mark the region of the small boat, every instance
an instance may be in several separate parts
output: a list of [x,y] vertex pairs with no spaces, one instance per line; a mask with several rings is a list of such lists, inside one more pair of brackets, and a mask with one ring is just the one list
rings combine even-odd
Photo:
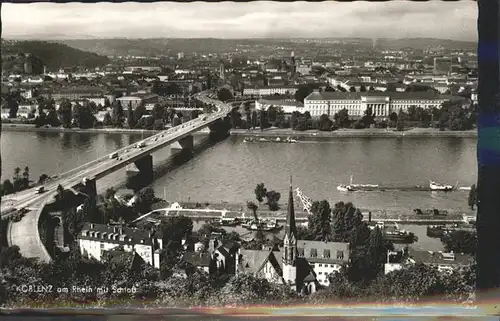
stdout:
[[470,191],[471,189],[471,187],[459,187],[459,191],[460,190]]
[[435,238],[441,238],[445,233],[445,225],[431,225],[427,227],[427,231],[426,233],[428,237]]
[[279,137],[278,136],[275,140],[275,142],[281,142],[281,138]]
[[262,137],[258,139],[260,140],[258,141],[263,142],[268,142],[269,140],[265,138]]
[[355,188],[352,183],[353,179],[353,177],[351,174],[350,183],[349,185],[342,184],[336,187],[338,191],[347,192],[354,191],[355,189]]
[[432,181],[431,180],[429,186],[432,191],[450,191],[454,189],[454,186],[447,184],[442,184]]
[[289,136],[286,140],[287,143],[297,143],[298,141],[297,139],[290,137]]
[[239,219],[237,218],[228,218],[224,217],[219,219],[219,223],[221,226],[232,227],[238,226],[240,223]]
[[354,191],[354,188],[350,185],[346,185],[342,184],[338,186],[337,185],[337,189],[338,191],[347,192]]

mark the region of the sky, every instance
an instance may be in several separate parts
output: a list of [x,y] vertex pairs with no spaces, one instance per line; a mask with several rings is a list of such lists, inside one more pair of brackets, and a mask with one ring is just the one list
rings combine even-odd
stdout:
[[372,38],[410,38],[421,37],[473,41],[477,41],[477,3],[468,0],[455,2],[434,1],[421,3],[406,1],[377,2],[372,3],[360,1],[344,3],[332,1],[317,3],[300,2],[284,3],[262,1],[243,3],[224,2],[218,3],[193,2],[189,3],[162,2],[158,3],[98,3],[90,4],[74,3],[58,4],[52,3],[12,4],[6,3],[2,4],[1,16],[3,24],[2,37],[9,39],[15,38],[34,39],[129,38],[305,38],[334,38],[349,37]]

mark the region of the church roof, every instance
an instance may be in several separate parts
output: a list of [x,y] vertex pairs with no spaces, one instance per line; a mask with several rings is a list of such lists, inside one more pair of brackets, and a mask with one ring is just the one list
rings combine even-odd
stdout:
[[290,181],[289,199],[288,201],[287,216],[285,228],[285,240],[288,234],[289,238],[292,234],[295,238],[297,234],[296,228],[296,224],[294,208],[293,191],[292,185]]

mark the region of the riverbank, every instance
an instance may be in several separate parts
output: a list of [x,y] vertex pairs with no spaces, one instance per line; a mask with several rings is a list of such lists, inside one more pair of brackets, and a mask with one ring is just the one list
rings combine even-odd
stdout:
[[[123,134],[146,135],[152,135],[156,134],[160,132],[159,130],[145,130],[137,129],[115,128],[94,128],[86,129],[74,128],[52,127],[35,127],[35,125],[27,124],[18,124],[2,123],[2,131],[23,132],[46,132],[69,133],[92,133],[96,134],[100,133],[115,134]],[[210,132],[207,130],[201,130],[193,134],[195,135],[205,135]]]
[[[368,220],[370,211],[372,213],[371,217],[372,221],[388,221],[419,225],[424,225],[446,223],[455,223],[463,220],[463,212],[458,211],[448,210],[448,215],[444,216],[418,215],[414,215],[412,208],[405,213],[397,211],[389,211],[381,209],[360,209],[365,220]],[[245,218],[251,218],[253,214],[247,208],[245,204],[222,202],[218,203],[204,202],[178,202],[183,209],[191,209],[194,211],[180,211],[172,210],[169,212],[194,218],[202,219],[219,218],[223,211],[226,217],[231,218],[241,218],[243,214]],[[266,208],[266,205],[261,205],[258,210],[257,215],[262,218],[272,218],[281,221],[286,220],[287,208],[287,204],[280,204],[280,209],[277,211],[271,211]],[[306,221],[309,215],[297,204],[295,204],[295,214],[298,221]],[[170,207],[171,202],[161,202],[154,205],[153,209],[161,209]]]
[[[325,139],[343,137],[350,138],[377,137],[375,138],[386,137],[456,137],[477,138],[477,130],[461,131],[443,131],[433,128],[415,128],[403,131],[388,131],[384,129],[341,129],[334,131],[328,132],[316,130],[299,131],[288,129],[271,128],[263,131],[259,129],[250,130],[242,129],[233,129],[230,131],[231,135],[239,136],[258,137],[289,137],[291,136],[304,139]],[[155,130],[127,129],[125,128],[93,128],[87,129],[55,127],[37,127],[31,124],[23,124],[1,123],[1,131],[24,132],[46,132],[69,133],[96,133],[148,135],[153,135],[161,131]],[[193,133],[196,135],[205,135],[210,132],[206,129]]]
[[477,138],[477,130],[461,131],[443,131],[433,128],[414,128],[403,131],[395,131],[383,129],[341,129],[331,132],[315,130],[299,131],[288,129],[271,128],[263,131],[259,129],[248,130],[244,129],[232,129],[231,134],[236,136],[259,137],[289,137],[291,136],[304,139],[323,139],[343,137],[351,138],[374,137],[378,138],[383,137],[458,137]]

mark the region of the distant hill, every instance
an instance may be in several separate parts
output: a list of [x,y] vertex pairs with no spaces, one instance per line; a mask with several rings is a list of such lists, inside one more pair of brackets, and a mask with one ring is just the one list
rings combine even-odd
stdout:
[[46,66],[48,70],[59,70],[60,68],[69,67],[82,66],[86,68],[92,68],[105,65],[111,61],[108,58],[97,54],[76,49],[64,44],[41,41],[7,41],[2,39],[1,45],[2,69],[6,72],[13,72],[23,70],[23,64],[29,60],[33,66],[33,73],[42,73],[39,69],[41,67],[43,72],[43,66]]
[[[166,55],[172,52],[176,52],[180,51],[188,53],[193,52],[204,52],[219,53],[231,51],[241,46],[250,46],[254,48],[261,46],[266,46],[268,47],[272,45],[290,48],[303,46],[310,47],[310,39],[274,39],[270,38],[256,39],[218,39],[214,38],[196,39],[179,39],[157,38],[155,39],[90,39],[58,40],[57,42],[82,50],[94,52],[102,55],[117,56],[143,56]],[[377,39],[377,47],[381,49],[394,50],[409,48],[418,50],[422,50],[430,47],[435,48],[440,46],[446,49],[457,49],[474,50],[478,44],[473,42],[425,38],[385,39]],[[324,47],[328,47],[327,41],[336,41],[335,48],[339,48],[350,49],[354,47],[359,48],[372,48],[374,40],[366,38],[334,38],[325,40]]]

